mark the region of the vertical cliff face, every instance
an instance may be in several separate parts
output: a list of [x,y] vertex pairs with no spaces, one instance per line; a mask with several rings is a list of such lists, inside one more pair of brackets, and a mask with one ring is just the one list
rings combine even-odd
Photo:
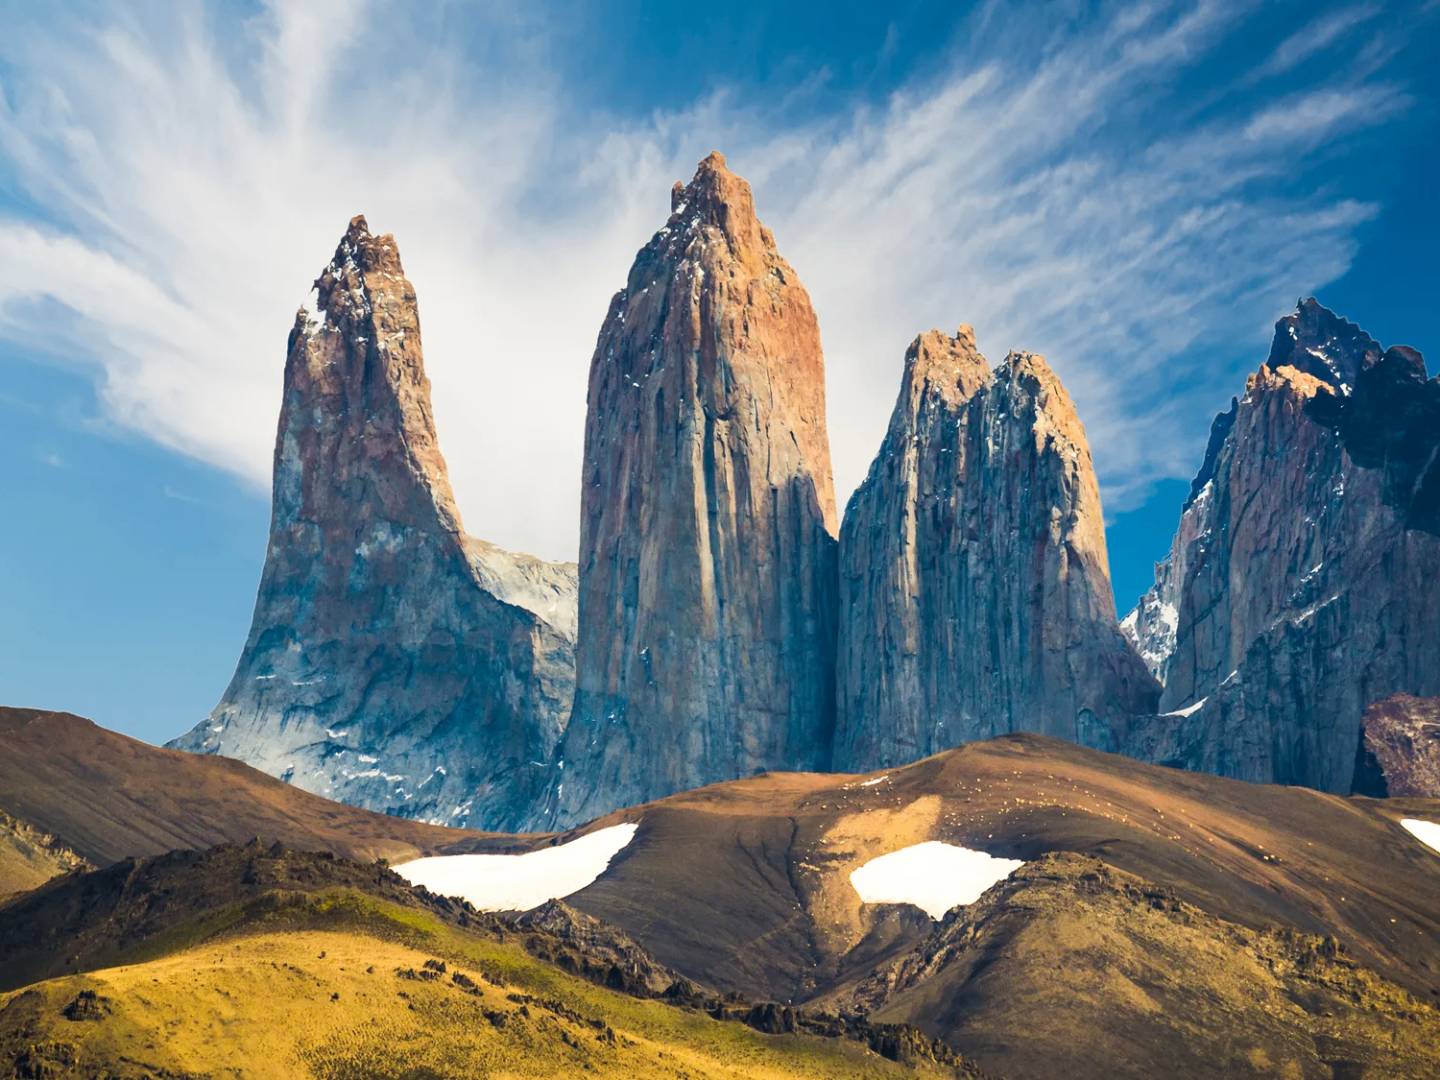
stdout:
[[172,744],[184,749],[236,757],[312,791],[372,809],[459,825],[511,829],[533,812],[568,707],[573,673],[574,569],[499,550],[464,535],[435,433],[422,357],[417,304],[392,236],[373,237],[360,217],[355,218],[291,330],[275,458],[271,531],[250,635],[230,687],[209,719]]
[[1128,714],[1154,709],[1158,688],[1116,625],[1097,485],[1084,433],[1067,393],[1041,357],[1013,353],[992,375],[967,326],[951,339],[932,331],[916,339],[907,353],[901,391],[881,450],[847,508],[841,536],[841,599],[836,766],[865,770],[902,763],[958,744],[1016,730],[1037,731],[1113,749]]
[[1278,324],[1270,358],[1248,382],[1245,393],[1215,425],[1209,451],[1156,584],[1124,624],[1164,681],[1163,715],[1136,727],[1127,750],[1144,757],[1247,779],[1303,784],[1340,792],[1350,791],[1362,752],[1360,723],[1367,706],[1394,693],[1440,694],[1440,604],[1435,582],[1440,571],[1440,463],[1440,381],[1427,380],[1420,355],[1404,347],[1384,350],[1357,328],[1308,299]]
[[817,324],[808,296],[754,211],[751,189],[714,153],[701,163],[691,184],[673,190],[671,217],[634,261],[626,286],[611,303],[591,364],[583,473],[576,705],[566,737],[553,820],[562,823],[687,788],[772,767],[811,769],[827,766],[833,725],[833,658],[835,607],[835,507],[825,419],[823,362]]

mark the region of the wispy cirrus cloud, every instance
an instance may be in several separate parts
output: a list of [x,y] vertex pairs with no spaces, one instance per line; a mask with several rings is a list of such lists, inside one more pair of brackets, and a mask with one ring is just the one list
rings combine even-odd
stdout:
[[1364,3],[1323,14],[1302,26],[1280,42],[1267,61],[1256,69],[1255,77],[1267,77],[1286,73],[1327,50],[1353,31],[1374,19],[1381,11],[1377,4]]
[[[469,529],[506,545],[569,557],[574,549],[586,369],[599,322],[635,251],[665,219],[669,185],[717,146],[756,187],[758,205],[815,298],[827,351],[831,432],[841,499],[862,476],[887,420],[905,344],[921,329],[972,322],[993,360],[1011,346],[1047,352],[1078,399],[1110,497],[1133,500],[1159,477],[1188,474],[1210,409],[1234,380],[1244,347],[1297,296],[1344,273],[1373,206],[1331,188],[1318,171],[1349,135],[1385,122],[1408,107],[1404,90],[1372,71],[1308,70],[1300,43],[1271,57],[1294,73],[1281,99],[1247,97],[1195,117],[1161,104],[1244,28],[1244,4],[1126,4],[1084,21],[984,5],[960,27],[950,63],[877,103],[839,98],[803,115],[734,87],[636,119],[579,98],[562,74],[543,18],[493,14],[465,50],[407,5],[272,4],[246,20],[187,7],[161,13],[23,20],[0,50],[0,157],[18,203],[0,215],[0,332],[93,366],[113,419],[177,450],[266,485],[285,340],[295,309],[353,212],[396,235],[418,292],[441,437]],[[1362,19],[1322,26],[1331,43]]]

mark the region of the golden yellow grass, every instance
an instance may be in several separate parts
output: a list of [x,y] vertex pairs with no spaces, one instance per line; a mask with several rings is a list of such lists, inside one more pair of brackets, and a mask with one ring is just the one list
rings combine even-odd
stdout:
[[[91,1075],[103,1069],[116,1076],[201,1073],[217,1077],[407,1077],[687,1077],[708,1078],[889,1077],[914,1074],[854,1043],[803,1036],[771,1036],[659,1002],[638,1000],[585,982],[532,958],[516,945],[484,940],[408,911],[366,901],[368,929],[282,929],[211,941],[147,962],[47,981],[0,997],[0,1061],[30,1051],[65,1075]],[[101,1020],[66,1020],[63,1009],[87,988],[103,998]],[[424,973],[426,960],[443,960],[448,970],[432,979],[408,978],[402,972]],[[371,932],[394,916],[393,933]]]

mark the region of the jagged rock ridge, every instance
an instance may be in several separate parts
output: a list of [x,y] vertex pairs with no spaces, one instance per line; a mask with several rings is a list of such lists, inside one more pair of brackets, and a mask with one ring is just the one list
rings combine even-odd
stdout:
[[1435,595],[1440,548],[1440,380],[1427,378],[1420,354],[1403,346],[1383,350],[1367,335],[1309,298],[1278,324],[1270,356],[1212,431],[1211,447],[1155,585],[1124,624],[1163,682],[1162,715],[1137,725],[1123,748],[1136,756],[1246,779],[1301,784],[1339,792],[1351,791],[1362,755],[1361,718],[1368,705],[1395,693],[1440,695],[1440,603]]
[[1013,352],[992,374],[967,325],[951,338],[933,330],[917,338],[907,351],[901,391],[880,451],[847,507],[841,534],[841,600],[836,766],[861,770],[901,764],[959,744],[1019,730],[1037,731],[1113,750],[1127,714],[1153,710],[1159,689],[1116,626],[1097,483],[1083,429],[1060,382],[1039,355]]
[[701,163],[691,183],[672,191],[672,216],[635,258],[625,287],[612,300],[591,363],[582,486],[577,693],[548,824],[562,824],[680,790],[769,768],[827,768],[832,733],[835,614],[835,507],[825,419],[823,363],[818,328],[807,293],[755,214],[750,186],[713,153]]
[[276,444],[270,539],[249,638],[229,688],[210,717],[171,745],[184,749],[236,757],[312,791],[372,809],[456,825],[512,828],[530,814],[546,783],[548,763],[560,734],[572,690],[575,569],[507,552],[465,536],[437,441],[423,364],[417,303],[392,236],[372,237],[363,217],[356,217],[290,332],[283,401]]

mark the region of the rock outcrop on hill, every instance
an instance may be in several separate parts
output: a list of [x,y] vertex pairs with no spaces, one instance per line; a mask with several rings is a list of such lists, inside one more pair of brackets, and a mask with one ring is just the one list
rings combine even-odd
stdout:
[[1397,694],[1372,704],[1365,712],[1362,721],[1362,761],[1357,764],[1356,791],[1365,795],[1440,798],[1440,697],[1420,698],[1405,694]]
[[32,889],[57,876],[75,870],[91,868],[91,864],[53,835],[0,809],[0,905],[4,904],[10,895]]
[[235,757],[306,789],[367,808],[456,825],[514,828],[527,818],[546,787],[548,762],[560,735],[572,692],[575,569],[500,550],[464,534],[437,441],[423,365],[417,303],[392,236],[372,236],[362,216],[353,221],[291,330],[277,443],[270,539],[250,635],[230,686],[210,717],[171,745],[182,749]]
[[583,471],[576,701],[555,783],[554,813],[544,824],[570,824],[610,809],[767,768],[826,768],[833,729],[836,521],[825,417],[823,363],[818,328],[808,295],[755,214],[751,189],[714,153],[701,163],[690,185],[674,187],[671,217],[635,258],[626,285],[611,302],[591,363]]
[[1231,776],[1350,792],[1364,757],[1360,719],[1370,704],[1396,693],[1440,695],[1440,380],[1427,378],[1421,355],[1404,346],[1387,349],[1310,298],[1278,323],[1271,353],[1228,412],[1216,419],[1203,467],[1195,480],[1169,558],[1158,567],[1156,584],[1123,624],[1164,684],[1161,715],[1135,725],[1122,749],[1143,758]]
[[1159,689],[1117,626],[1109,575],[1098,487],[1082,425],[1064,388],[1040,356],[1013,352],[993,374],[977,349],[969,326],[951,338],[933,330],[915,339],[906,355],[902,387],[885,438],[866,479],[848,504],[842,528],[836,767],[860,770],[903,764],[949,747],[1018,730],[1037,731],[1112,750],[1129,714],[1154,710]]

